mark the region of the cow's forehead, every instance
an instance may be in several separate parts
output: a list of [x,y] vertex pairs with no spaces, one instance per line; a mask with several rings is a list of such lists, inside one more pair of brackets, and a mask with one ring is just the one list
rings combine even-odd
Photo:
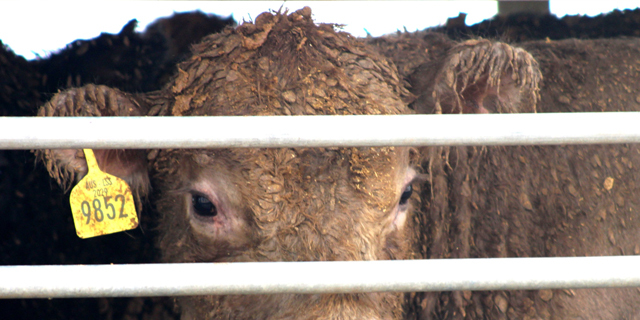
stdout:
[[164,167],[174,167],[187,166],[192,167],[194,171],[206,169],[210,167],[220,168],[224,167],[228,168],[236,167],[240,170],[251,170],[255,168],[261,168],[267,171],[296,171],[320,174],[325,171],[329,173],[334,168],[342,167],[347,169],[350,175],[356,178],[367,179],[370,175],[382,180],[391,172],[401,170],[408,165],[408,148],[386,147],[354,147],[352,148],[244,148],[222,149],[172,149],[160,150],[153,160],[157,169]]
[[246,23],[236,29],[228,29],[224,32],[210,36],[194,47],[193,57],[178,65],[178,71],[173,79],[163,90],[167,100],[161,108],[153,108],[150,115],[190,116],[195,115],[331,115],[354,114],[398,114],[411,112],[400,98],[409,95],[401,83],[392,64],[358,40],[344,33],[335,32],[332,25],[316,25],[310,18],[294,14],[286,15],[264,13],[253,23]]
[[161,150],[154,160],[155,170],[171,180],[182,181],[179,185],[189,184],[191,180],[196,180],[220,173],[232,180],[240,180],[230,182],[242,184],[255,192],[262,189],[268,194],[274,191],[269,187],[275,184],[284,187],[306,190],[317,189],[319,185],[349,185],[350,189],[369,199],[377,199],[377,206],[386,207],[398,191],[398,183],[402,183],[405,172],[409,164],[408,148],[386,147],[368,147],[364,148],[308,148],[222,149],[170,150]]

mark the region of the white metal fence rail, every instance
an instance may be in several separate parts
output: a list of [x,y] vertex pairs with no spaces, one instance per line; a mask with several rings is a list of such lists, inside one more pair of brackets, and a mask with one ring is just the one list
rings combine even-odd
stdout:
[[504,145],[634,143],[640,142],[640,112],[607,113],[450,115],[341,116],[262,116],[240,117],[114,117],[90,118],[0,117],[0,149],[79,148],[206,148],[231,147],[330,147],[353,146],[409,146],[432,145]]
[[381,261],[228,263],[161,264],[75,266],[14,266],[0,267],[0,298],[107,297],[230,294],[317,293],[369,292],[392,291],[425,291],[566,288],[623,287],[640,286],[640,256],[618,256],[614,257],[463,259]]
[[[359,292],[370,291],[421,291],[617,287],[640,286],[640,256],[613,257],[529,258],[332,262],[219,263],[68,266],[0,266],[0,298],[102,297],[220,294],[297,293]],[[0,149],[79,148],[180,148],[378,146],[463,145],[597,144],[604,143],[640,143],[640,112],[610,113],[453,115],[344,116],[246,117],[182,117],[42,118],[0,117]]]

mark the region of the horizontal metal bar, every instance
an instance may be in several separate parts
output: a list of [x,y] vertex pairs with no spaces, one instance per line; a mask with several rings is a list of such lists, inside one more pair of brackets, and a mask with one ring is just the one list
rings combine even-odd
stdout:
[[640,142],[640,112],[617,112],[613,113],[556,113],[534,114],[444,115],[342,116],[258,116],[236,117],[95,117],[91,118],[55,117],[0,117],[0,149],[83,148],[107,149],[112,148],[209,148],[232,147],[316,147],[456,145],[514,145],[632,143]]
[[0,298],[47,298],[202,295],[225,294],[328,293],[399,291],[400,292],[470,290],[553,289],[566,288],[627,287],[640,286],[640,256],[617,256],[609,257],[521,258],[416,260],[390,261],[224,263],[109,265],[37,266],[0,266]]

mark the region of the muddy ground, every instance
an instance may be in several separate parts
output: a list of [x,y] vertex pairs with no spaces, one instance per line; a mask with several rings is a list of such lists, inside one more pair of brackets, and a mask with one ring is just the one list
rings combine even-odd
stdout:
[[[200,30],[212,32],[234,22],[229,20],[218,23],[200,15],[190,15],[158,23],[156,28],[144,35],[134,31],[135,22],[128,23],[118,35],[104,34],[99,38],[71,43],[64,51],[40,61],[29,62],[3,47],[0,51],[0,116],[33,116],[38,107],[59,89],[93,82],[120,88],[127,91],[140,92],[158,89],[173,71],[173,65],[188,53],[188,43],[198,41],[205,33]],[[141,215],[141,227],[133,231],[85,240],[79,239],[75,233],[68,202],[68,195],[51,180],[42,165],[37,165],[31,152],[0,150],[0,265],[13,265],[144,263],[155,261],[158,255],[153,243],[154,236],[153,209],[147,205]],[[536,39],[593,38],[624,36],[640,36],[640,8],[592,18],[584,17],[567,17],[562,19],[526,15],[488,20],[473,26],[451,24],[434,30],[458,39],[480,36],[510,41],[519,41]],[[177,319],[171,298],[101,298],[97,299],[30,299],[0,300],[0,315],[5,319]],[[175,25],[190,26],[191,39],[184,44],[185,35],[177,33]]]

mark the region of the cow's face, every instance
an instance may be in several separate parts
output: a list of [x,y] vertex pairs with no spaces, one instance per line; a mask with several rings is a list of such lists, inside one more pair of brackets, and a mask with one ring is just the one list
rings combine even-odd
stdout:
[[406,257],[410,237],[405,234],[415,171],[409,167],[409,149],[387,147],[383,148],[235,149],[176,151],[161,151],[155,160],[157,186],[161,194],[159,208],[163,213],[163,249],[169,261],[311,261],[392,259]]
[[[161,151],[155,160],[157,186],[160,190],[158,209],[162,214],[162,230],[161,248],[167,261],[180,262],[384,260],[410,258],[413,241],[410,215],[412,196],[411,183],[417,174],[409,166],[409,148],[374,148],[244,149],[231,149],[180,151]],[[309,306],[317,309],[307,315],[313,318],[324,318],[327,314],[341,318],[359,318],[358,314],[374,319],[399,316],[402,294],[355,294],[351,295],[333,295],[217,296],[183,299],[184,309],[199,315],[213,311],[218,317],[263,318],[267,313],[275,318],[306,318]],[[210,275],[217,278],[225,275]]]
[[[162,237],[160,245],[167,262],[208,261],[314,261],[394,259],[411,257],[414,236],[409,224],[411,184],[417,173],[410,166],[410,150],[406,148],[382,147],[378,148],[314,148],[183,150],[160,150],[152,158],[154,180],[160,193],[158,207],[162,214]],[[392,66],[354,39],[334,32],[331,27],[314,25],[304,11],[289,15],[264,15],[232,32],[207,39],[196,47],[193,58],[182,64],[175,82],[167,87],[170,97],[157,106],[158,114],[175,115],[276,115],[391,114],[410,113],[400,97],[403,93]],[[196,318],[206,313],[221,318],[392,318],[401,315],[402,294],[345,294],[327,295],[217,296],[183,299],[181,305]]]
[[[410,148],[379,147],[375,148],[296,148],[274,149],[152,150],[146,152],[95,152],[100,165],[130,181],[134,190],[142,194],[152,186],[157,193],[157,207],[161,214],[159,242],[165,261],[178,262],[381,260],[411,258],[414,244],[411,211],[412,182],[416,175],[410,164]],[[177,75],[163,90],[140,96],[132,96],[109,88],[89,86],[60,93],[42,110],[41,115],[124,115],[145,113],[150,116],[315,115],[399,114],[411,113],[401,98],[407,94],[392,64],[349,35],[335,32],[332,26],[313,24],[308,7],[290,15],[264,14],[256,18],[256,22],[209,37],[194,47],[194,55],[179,65]],[[399,292],[351,294],[187,297],[179,300],[186,318],[283,319],[387,319],[401,317],[404,298]],[[45,155],[53,175],[67,177],[65,172],[83,173],[74,166],[83,164],[74,151],[48,150]],[[151,183],[147,178],[147,167],[151,173]]]

